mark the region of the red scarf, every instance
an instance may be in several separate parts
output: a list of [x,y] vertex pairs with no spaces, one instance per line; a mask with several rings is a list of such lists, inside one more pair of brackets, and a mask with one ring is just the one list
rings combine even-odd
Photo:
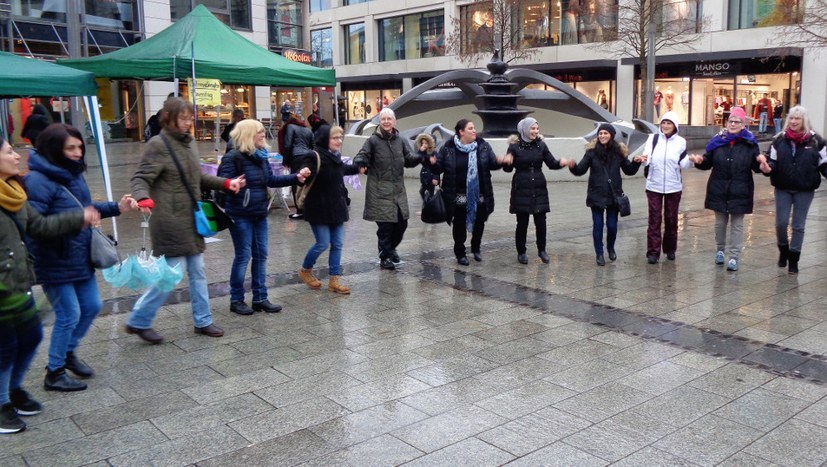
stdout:
[[806,143],[810,138],[810,132],[805,132],[799,133],[794,131],[790,128],[787,128],[784,136],[795,144],[798,145],[802,145]]

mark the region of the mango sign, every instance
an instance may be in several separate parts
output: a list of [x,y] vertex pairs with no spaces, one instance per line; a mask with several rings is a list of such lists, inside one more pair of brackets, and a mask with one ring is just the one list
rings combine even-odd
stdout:
[[[221,83],[219,80],[211,79],[197,79],[196,83],[197,85],[195,97],[195,104],[199,106],[217,106],[221,105]],[[193,89],[192,79],[188,77],[187,83],[190,90]]]

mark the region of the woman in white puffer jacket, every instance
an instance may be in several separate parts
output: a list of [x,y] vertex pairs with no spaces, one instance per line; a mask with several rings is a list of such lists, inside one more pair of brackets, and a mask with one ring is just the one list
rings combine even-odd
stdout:
[[[678,135],[678,114],[670,111],[661,116],[660,130],[647,142],[643,154],[648,156],[646,166],[646,192],[648,204],[647,256],[648,264],[657,264],[662,250],[669,260],[674,260],[677,246],[678,212],[682,191],[682,183],[681,170],[692,167],[692,163],[687,157],[686,139]],[[665,230],[661,232],[662,222]]]

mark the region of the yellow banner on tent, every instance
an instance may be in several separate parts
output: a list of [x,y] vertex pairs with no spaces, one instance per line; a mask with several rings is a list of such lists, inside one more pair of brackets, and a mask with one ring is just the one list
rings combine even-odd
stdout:
[[[197,79],[196,83],[197,85],[195,97],[195,104],[199,106],[217,106],[221,105],[221,96],[220,92],[221,88],[221,81],[214,79]],[[190,90],[193,89],[192,79],[188,77],[187,83]]]

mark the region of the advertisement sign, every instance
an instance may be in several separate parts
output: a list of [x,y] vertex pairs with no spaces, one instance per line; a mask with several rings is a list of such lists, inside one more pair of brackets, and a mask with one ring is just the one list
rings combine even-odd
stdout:
[[[216,106],[221,105],[221,83],[219,80],[211,79],[197,79],[196,82],[197,85],[195,97],[195,104],[199,106]],[[188,77],[187,82],[189,89],[193,89],[192,79]]]

